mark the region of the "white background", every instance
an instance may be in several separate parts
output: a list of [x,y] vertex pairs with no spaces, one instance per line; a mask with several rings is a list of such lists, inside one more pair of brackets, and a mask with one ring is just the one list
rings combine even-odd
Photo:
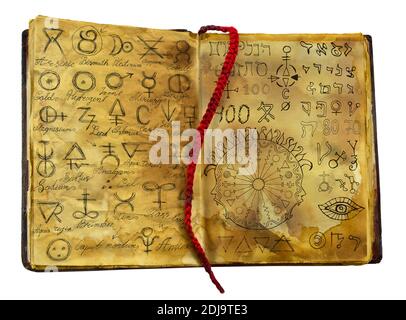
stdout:
[[[404,271],[406,264],[406,190],[405,186],[406,154],[405,134],[406,48],[405,8],[402,1],[366,1],[344,0],[295,1],[291,0],[267,1],[191,1],[159,0],[141,1],[82,1],[71,0],[59,1],[23,1],[11,0],[2,2],[1,16],[0,111],[0,298],[56,298],[178,299],[218,299],[268,299],[307,298],[311,299],[396,298],[405,298],[406,279]],[[20,262],[21,148],[20,34],[27,27],[29,19],[39,14],[68,19],[156,28],[185,28],[194,31],[207,24],[232,25],[245,33],[333,33],[360,32],[373,35],[382,202],[384,258],[382,264],[357,267],[238,267],[216,268],[215,273],[226,289],[226,295],[220,295],[212,285],[202,268],[65,273],[35,273],[25,270]]]

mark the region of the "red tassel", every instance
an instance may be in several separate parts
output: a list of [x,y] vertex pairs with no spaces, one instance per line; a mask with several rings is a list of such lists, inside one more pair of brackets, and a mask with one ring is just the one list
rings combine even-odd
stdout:
[[[204,132],[209,126],[218,106],[224,90],[226,86],[237,56],[239,43],[239,36],[237,30],[233,27],[225,27],[209,25],[200,28],[199,35],[205,33],[210,30],[219,31],[229,34],[230,41],[228,51],[219,77],[215,88],[206,110],[197,128],[201,138],[200,145],[197,144],[194,149],[198,154],[200,151],[200,147],[204,145]],[[191,221],[192,207],[193,185],[194,178],[196,167],[196,163],[193,162],[187,166],[186,179],[185,201],[184,214],[184,220],[186,229],[201,262],[213,283],[222,294],[224,290],[216,278],[212,270],[212,267],[199,241],[196,237],[194,233]],[[197,153],[194,158],[198,158]]]

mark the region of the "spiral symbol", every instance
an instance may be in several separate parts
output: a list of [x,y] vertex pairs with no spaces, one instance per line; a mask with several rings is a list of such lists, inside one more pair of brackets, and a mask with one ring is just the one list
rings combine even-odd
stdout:
[[309,239],[310,246],[315,249],[322,249],[326,244],[326,239],[324,234],[320,232],[316,232],[311,235]]

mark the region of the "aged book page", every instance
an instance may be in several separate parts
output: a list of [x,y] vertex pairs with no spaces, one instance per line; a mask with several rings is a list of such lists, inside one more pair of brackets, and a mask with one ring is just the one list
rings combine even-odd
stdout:
[[[56,266],[60,269],[120,268],[200,265],[184,229],[183,218],[185,164],[176,157],[188,141],[179,141],[180,134],[196,126],[210,98],[227,49],[227,36],[210,34],[199,37],[195,33],[108,25],[38,17],[30,23],[28,53],[27,153],[29,180],[27,195],[27,249],[26,266],[37,271]],[[368,263],[372,258],[377,191],[369,43],[363,35],[248,35],[241,35],[237,61],[211,129],[254,129],[258,133],[256,170],[253,174],[238,175],[242,163],[224,164],[219,161],[199,164],[194,189],[193,226],[212,264],[330,263]],[[169,164],[151,164],[150,151],[158,143],[150,138],[156,129],[163,129],[169,136],[160,146],[169,146]],[[225,155],[236,146],[222,149]]]
[[[28,136],[29,183],[27,217],[28,229],[28,267],[39,270],[52,266],[75,268],[199,265],[183,229],[184,164],[156,165],[149,162],[149,151],[154,143],[149,140],[150,132],[156,128],[166,129],[172,135],[172,123],[179,120],[181,131],[195,126],[198,115],[197,56],[196,34],[184,32],[113,26],[38,17],[31,22],[29,33],[28,81],[29,85],[27,126]],[[195,225],[199,231],[200,218],[195,216]]]
[[[256,264],[283,263],[369,263],[372,259],[375,239],[374,222],[377,214],[376,207],[377,192],[375,153],[372,113],[371,75],[368,39],[360,34],[345,35],[241,35],[239,54],[217,116],[212,123],[211,128],[256,128],[258,135],[257,170],[250,175],[238,175],[241,164],[207,165],[202,173],[203,211],[206,217],[206,240],[210,258],[217,263]],[[221,66],[227,45],[227,37],[222,35],[205,35],[200,44],[200,70],[202,83],[201,98],[204,106],[211,96],[210,83],[215,81]]]

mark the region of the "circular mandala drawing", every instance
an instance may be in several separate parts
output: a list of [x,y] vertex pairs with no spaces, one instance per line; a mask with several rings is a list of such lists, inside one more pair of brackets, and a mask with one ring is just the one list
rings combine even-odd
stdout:
[[265,134],[262,129],[258,139],[257,166],[256,172],[250,175],[239,175],[239,169],[244,167],[240,164],[218,164],[215,169],[215,186],[211,192],[216,202],[224,208],[224,214],[226,219],[243,228],[260,230],[274,228],[285,222],[291,218],[293,209],[302,202],[306,193],[302,186],[303,178],[303,167],[307,165],[311,169],[313,164],[304,158],[303,147],[299,146],[291,137],[285,138],[283,133],[278,130],[270,130]]

